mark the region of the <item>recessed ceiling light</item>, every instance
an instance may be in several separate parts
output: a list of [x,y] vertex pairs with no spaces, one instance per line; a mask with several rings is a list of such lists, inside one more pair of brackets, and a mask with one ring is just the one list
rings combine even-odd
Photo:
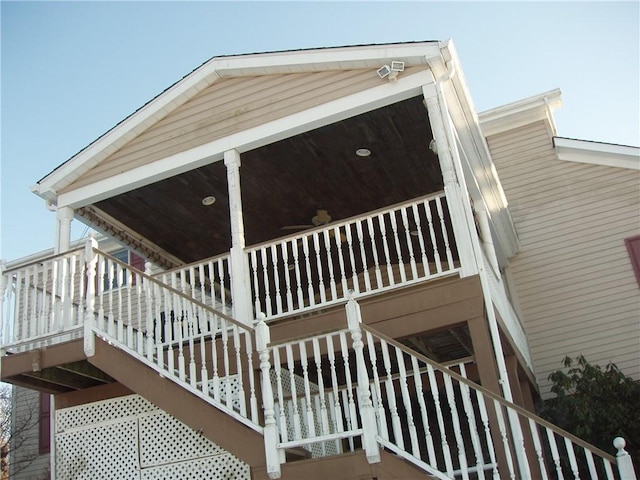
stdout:
[[371,151],[369,149],[365,148],[358,148],[355,153],[359,156],[362,157],[367,157],[371,155]]
[[202,199],[202,204],[206,206],[208,206],[212,205],[216,202],[216,198],[213,196],[207,196]]

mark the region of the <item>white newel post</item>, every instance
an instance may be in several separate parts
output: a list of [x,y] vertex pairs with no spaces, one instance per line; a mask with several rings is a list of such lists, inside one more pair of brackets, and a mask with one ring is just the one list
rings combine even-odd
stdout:
[[346,310],[348,326],[353,340],[353,347],[356,358],[357,381],[358,383],[357,390],[363,433],[363,446],[369,463],[377,463],[381,461],[380,453],[377,438],[377,426],[374,408],[371,398],[370,383],[366,367],[364,352],[364,344],[362,340],[362,332],[360,326],[362,320],[360,306],[354,298],[352,291],[349,291],[349,300],[346,306]]
[[240,181],[240,155],[235,149],[224,152],[224,160],[227,170],[227,174],[232,244],[230,256],[231,287],[233,306],[233,315],[235,319],[251,326],[253,319],[253,311],[250,286],[250,273],[248,259],[244,251],[245,244]]
[[446,120],[438,98],[437,87],[433,84],[422,86],[430,124],[432,129],[442,172],[445,192],[461,266],[461,277],[477,274],[477,270],[470,233],[464,206],[464,197],[456,171],[453,156],[453,147],[449,141],[445,129]]
[[263,432],[268,478],[275,479],[280,478],[281,474],[280,463],[280,456],[278,450],[278,434],[275,413],[274,399],[270,373],[271,366],[268,345],[270,342],[270,333],[269,328],[265,322],[265,314],[259,313],[255,328],[256,346],[259,355],[261,376],[261,383],[264,417],[264,428]]
[[625,449],[626,443],[625,439],[621,437],[616,437],[613,441],[613,445],[617,450],[616,457],[620,480],[637,480],[637,478],[631,457]]
[[56,210],[57,224],[56,233],[57,233],[54,253],[56,254],[68,251],[70,247],[71,229],[71,222],[74,217],[74,210],[69,207],[58,207]]
[[85,244],[85,258],[87,282],[86,295],[86,303],[84,323],[84,352],[87,357],[95,356],[95,338],[93,330],[95,322],[95,307],[96,285],[96,270],[98,257],[94,250],[98,245],[97,240],[91,235]]

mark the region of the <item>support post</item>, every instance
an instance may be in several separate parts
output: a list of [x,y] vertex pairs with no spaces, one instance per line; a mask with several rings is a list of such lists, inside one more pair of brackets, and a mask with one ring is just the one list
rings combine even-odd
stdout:
[[482,243],[484,244],[486,255],[490,262],[497,276],[500,276],[500,269],[491,233],[488,213],[482,208],[476,211],[478,221],[482,239]]
[[465,200],[455,167],[453,155],[454,147],[448,139],[446,131],[447,118],[445,118],[446,110],[442,108],[438,96],[437,88],[435,84],[423,86],[423,93],[430,124],[432,129],[443,178],[445,192],[461,266],[461,277],[477,274],[476,262],[470,235],[470,231],[463,203]]
[[57,224],[56,233],[57,233],[54,252],[56,254],[68,251],[70,247],[71,229],[71,222],[74,217],[74,210],[69,207],[58,207],[56,210]]
[[95,307],[96,285],[96,270],[98,257],[94,250],[98,247],[98,243],[94,236],[90,235],[85,244],[85,259],[87,280],[86,301],[84,324],[84,352],[87,357],[95,356],[95,336],[93,330],[95,323]]
[[631,457],[625,449],[626,443],[625,439],[621,437],[616,437],[613,441],[614,446],[617,450],[616,456],[618,471],[620,476],[620,480],[637,480],[637,478]]
[[242,206],[240,182],[240,171],[241,161],[239,152],[235,150],[224,151],[224,160],[227,171],[227,175],[232,243],[230,254],[231,288],[233,305],[233,315],[235,319],[247,325],[251,326],[253,318],[253,311],[250,286],[250,277],[248,259],[244,251],[245,243]]
[[263,433],[267,471],[269,478],[273,479],[277,479],[281,477],[280,458],[278,448],[278,434],[275,414],[274,399],[270,372],[271,368],[270,361],[270,356],[268,346],[270,342],[270,333],[269,328],[265,322],[265,314],[259,313],[255,328],[256,346],[259,355],[261,376],[261,387],[263,403],[264,417],[264,428]]
[[353,347],[356,358],[357,382],[358,382],[357,389],[363,433],[363,446],[369,463],[379,463],[381,459],[377,437],[377,427],[375,413],[371,398],[370,385],[364,354],[364,344],[362,340],[362,332],[360,326],[362,321],[360,305],[358,304],[353,295],[353,291],[349,291],[349,299],[346,306],[346,310],[348,326],[353,340]]

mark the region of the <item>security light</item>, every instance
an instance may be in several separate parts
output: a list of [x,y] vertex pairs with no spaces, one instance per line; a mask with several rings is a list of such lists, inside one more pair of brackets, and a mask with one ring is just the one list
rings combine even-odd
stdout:
[[378,69],[377,72],[380,77],[384,79],[386,77],[391,73],[391,70],[389,66],[388,65],[384,65]]
[[394,72],[400,72],[404,71],[404,67],[405,63],[401,61],[392,61],[391,64],[391,71]]

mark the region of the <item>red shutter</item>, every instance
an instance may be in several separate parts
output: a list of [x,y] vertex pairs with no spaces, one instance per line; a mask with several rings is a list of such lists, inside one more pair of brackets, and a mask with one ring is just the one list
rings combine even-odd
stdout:
[[638,236],[632,237],[625,239],[625,243],[628,251],[633,269],[637,280],[640,286],[640,235]]
[[[145,259],[141,257],[133,252],[130,252],[129,263],[132,267],[143,272],[145,271]],[[136,279],[134,275],[133,281],[133,285],[137,284],[136,283]]]
[[51,398],[49,394],[42,392],[40,394],[39,431],[39,454],[50,453],[50,434],[51,430],[50,405]]

